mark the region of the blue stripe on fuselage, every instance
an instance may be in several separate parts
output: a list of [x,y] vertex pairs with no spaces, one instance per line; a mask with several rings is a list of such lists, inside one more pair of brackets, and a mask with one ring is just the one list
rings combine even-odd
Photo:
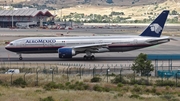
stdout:
[[57,53],[57,51],[59,48],[63,48],[61,47],[13,47],[9,48],[11,47],[6,47],[7,50],[18,53]]
[[[6,47],[7,50],[18,53],[59,53],[57,51],[58,49],[64,47],[62,46],[58,47]],[[109,46],[110,51],[112,49],[119,48],[123,50],[124,47],[125,51],[129,51],[130,50],[142,48],[150,46],[153,46],[151,45],[143,44],[141,45],[115,45],[113,46],[114,45],[110,46],[112,45]]]

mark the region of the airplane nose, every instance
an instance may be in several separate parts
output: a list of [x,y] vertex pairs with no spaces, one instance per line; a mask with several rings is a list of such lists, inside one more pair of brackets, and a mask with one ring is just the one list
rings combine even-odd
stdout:
[[6,48],[4,49],[9,50],[9,44],[4,47]]

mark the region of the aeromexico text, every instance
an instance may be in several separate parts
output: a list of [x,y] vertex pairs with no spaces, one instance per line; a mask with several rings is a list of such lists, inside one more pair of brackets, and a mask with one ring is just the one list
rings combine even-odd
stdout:
[[36,40],[26,40],[26,43],[55,43],[57,41],[54,39],[47,39],[49,40],[45,39],[38,39]]

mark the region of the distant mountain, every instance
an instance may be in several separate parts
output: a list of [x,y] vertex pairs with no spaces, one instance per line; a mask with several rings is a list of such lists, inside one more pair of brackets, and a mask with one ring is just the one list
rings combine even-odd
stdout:
[[[55,3],[65,6],[74,6],[80,4],[87,4],[96,5],[107,6],[111,5],[122,6],[131,6],[144,5],[155,4],[162,3],[168,0],[57,0],[57,2]],[[51,1],[53,0],[48,0]]]
[[[169,16],[171,19],[175,17],[176,17],[175,21],[176,19],[177,21],[177,15],[180,15],[180,0],[13,0],[13,2],[12,4],[12,0],[0,0],[0,5],[4,5],[6,2],[6,6],[7,5],[15,4],[16,6],[12,5],[15,7],[23,7],[23,5],[29,6],[32,7],[39,9],[47,9],[47,8],[55,15],[57,15],[57,17],[60,17],[68,15],[73,13],[78,14],[83,14],[86,16],[90,15],[91,14],[104,15],[109,16],[112,12],[117,13],[124,13],[118,17],[126,18],[130,21],[146,19],[152,19],[156,17],[160,13],[164,10],[170,10],[170,14],[174,16]],[[178,20],[180,21],[180,19],[178,16]],[[113,16],[111,17],[115,17],[117,16]]]
[[[52,6],[50,7],[60,8],[71,7],[81,4],[81,5],[84,4],[96,5],[107,6],[111,5],[118,6],[133,6],[144,5],[155,4],[162,3],[168,0],[0,0],[0,3],[1,5],[6,3],[6,5],[10,5],[11,3],[15,4],[16,3],[26,4],[30,5],[35,3],[36,4],[41,5]],[[177,0],[173,0],[175,1]]]
[[[112,3],[107,3],[107,0],[106,1],[104,0],[86,0],[85,4],[81,4],[71,7],[69,7],[57,10],[51,12],[60,17],[75,14],[75,15],[79,14],[83,14],[84,16],[88,16],[93,14],[97,16],[101,15],[102,16],[109,16],[113,13],[112,12],[115,14],[121,13],[123,15],[114,15],[111,17],[115,18],[119,16],[120,17],[116,19],[127,18],[129,22],[130,21],[136,21],[140,20],[147,21],[154,19],[158,15],[164,10],[170,10],[170,14],[168,18],[168,19],[172,19],[171,22],[175,21],[178,19],[180,22],[180,17],[178,17],[180,14],[180,1],[178,0],[111,0],[114,2]],[[96,2],[99,2],[99,4],[98,6]],[[122,3],[117,3],[117,2],[121,2]],[[100,1],[102,2],[101,4]],[[155,1],[157,2],[152,2]],[[99,18],[101,18],[100,16]]]

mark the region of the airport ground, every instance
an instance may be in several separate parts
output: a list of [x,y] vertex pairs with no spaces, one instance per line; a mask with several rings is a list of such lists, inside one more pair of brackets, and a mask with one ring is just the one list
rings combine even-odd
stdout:
[[[82,58],[84,54],[80,54],[76,56],[71,59],[66,60],[58,58],[58,54],[23,54],[23,60],[19,61],[17,54],[7,51],[4,47],[6,42],[9,42],[13,40],[25,37],[36,37],[51,36],[58,37],[71,36],[106,35],[138,35],[144,30],[145,26],[137,26],[131,25],[133,26],[121,26],[118,28],[111,29],[93,28],[88,28],[84,29],[84,28],[79,29],[67,30],[60,30],[38,29],[0,29],[0,55],[1,67],[5,66],[9,68],[13,67],[20,67],[24,66],[29,68],[41,66],[44,69],[44,65],[50,68],[52,65],[56,65],[60,68],[68,68],[67,64],[75,65],[79,65],[77,66],[79,69],[82,64],[84,69],[84,67],[92,68],[96,66],[97,67],[104,67],[105,69],[109,66],[114,67],[117,65],[117,67],[121,68],[121,66],[128,66],[133,63],[134,58],[140,54],[138,53],[155,54],[179,54],[180,47],[179,40],[180,26],[167,26],[164,31],[162,35],[169,35],[178,40],[179,41],[172,41],[164,44],[151,47],[138,50],[120,53],[116,52],[111,54],[110,52],[106,53],[95,54],[97,60],[91,61],[86,61]],[[1,94],[0,98],[7,101],[16,100],[22,101],[25,99],[30,101],[51,96],[57,100],[64,101],[84,101],[84,99],[90,99],[86,101],[105,101],[109,100],[114,101],[124,100],[129,101],[139,101],[139,99],[133,99],[129,98],[128,92],[126,96],[121,97],[118,93],[113,91],[111,92],[103,92],[85,91],[63,90],[57,90],[55,89],[51,91],[47,91],[39,87],[30,87],[24,88],[10,87],[11,91],[7,86],[7,88],[0,86],[1,91],[0,94]],[[140,101],[160,101],[164,100],[156,96],[152,95],[145,94],[146,98]],[[51,81],[51,75],[47,74],[44,78],[40,78],[40,81]],[[1,77],[6,81],[10,81],[10,75],[5,75],[1,74],[0,78]],[[173,66],[176,66],[176,69],[179,69],[180,63],[179,61],[173,61]],[[163,65],[168,67],[168,61],[160,61],[159,66]],[[163,89],[163,91],[173,91],[174,89],[166,87],[162,88],[160,86],[160,90]],[[113,87],[115,86],[110,84],[104,82],[99,84]],[[76,76],[72,75],[71,74],[72,80],[78,80],[73,78],[76,78],[80,76]],[[35,82],[36,75],[32,77]],[[85,81],[88,79],[82,79],[80,81]],[[19,75],[24,77],[24,73]],[[179,100],[179,95],[175,95]],[[123,88],[125,89],[129,86],[125,86]],[[130,88],[134,89],[131,85]],[[14,78],[17,75],[13,75]],[[17,97],[20,95],[22,97]],[[29,77],[29,75],[26,76]],[[26,79],[29,80],[31,79]],[[125,92],[120,92],[123,93]]]
[[[37,37],[52,36],[56,37],[73,36],[84,36],[103,35],[101,36],[108,35],[138,35],[147,27],[144,25],[127,25],[129,26],[124,25],[120,25],[120,26],[111,29],[99,28],[94,28],[88,27],[78,28],[71,30],[60,30],[40,29],[8,29],[4,28],[0,29],[1,33],[0,34],[0,45],[1,43],[0,50],[0,60],[3,62],[23,62],[27,63],[29,62],[36,63],[34,62],[42,63],[46,62],[47,63],[70,63],[75,64],[73,63],[78,63],[85,64],[83,63],[93,64],[97,64],[110,63],[114,64],[131,63],[137,55],[141,53],[152,54],[179,54],[180,47],[179,42],[180,41],[173,41],[163,44],[146,48],[127,52],[118,52],[110,53],[112,52],[95,54],[96,58],[96,60],[92,62],[93,61],[84,61],[82,57],[83,57],[84,54],[79,54],[71,59],[60,59],[58,58],[58,54],[23,54],[23,61],[19,61],[18,59],[18,55],[14,53],[7,51],[4,47],[6,42],[9,42],[13,40],[25,37]],[[168,25],[170,26],[166,26],[163,32],[163,35],[169,35],[174,38],[174,39],[179,40],[180,27],[175,25]],[[177,64],[180,62],[176,62],[173,64]]]
[[[119,68],[123,66],[125,67],[131,65],[132,65],[133,61],[140,53],[151,54],[179,54],[180,47],[179,40],[180,39],[178,36],[180,32],[180,28],[179,25],[170,25],[166,26],[163,32],[163,35],[169,35],[173,38],[177,40],[178,41],[171,40],[170,42],[163,44],[146,48],[127,52],[115,52],[97,53],[95,54],[96,60],[92,61],[86,61],[82,58],[84,54],[79,54],[75,56],[71,59],[59,59],[58,57],[58,53],[50,54],[22,54],[24,60],[20,61],[19,62],[18,55],[15,53],[10,52],[4,49],[5,44],[7,42],[13,41],[13,40],[25,37],[42,37],[47,36],[45,37],[51,36],[55,37],[74,36],[88,36],[99,35],[103,36],[114,35],[139,35],[146,27],[146,25],[119,25],[121,26],[116,26],[116,28],[97,28],[99,27],[93,28],[88,26],[81,28],[75,28],[72,30],[62,30],[40,29],[8,29],[4,28],[0,29],[1,33],[0,34],[0,59],[1,63],[6,63],[7,67],[8,66],[14,67],[13,66],[17,67],[17,63],[21,68],[23,64],[24,64],[29,67],[29,66],[34,64],[34,68],[39,66],[43,67],[45,65],[49,66],[52,65],[66,65],[65,67],[67,67],[67,65],[75,65],[81,66],[89,68],[90,67],[95,67],[95,66],[100,68],[103,66],[105,69],[109,66],[113,68],[114,66],[119,67]],[[168,70],[168,65],[169,65],[168,61],[159,61],[159,64],[160,68],[158,69]],[[172,61],[172,66],[173,66],[175,70],[179,69],[180,63],[179,61]],[[153,60],[153,64],[155,64],[154,62]]]

